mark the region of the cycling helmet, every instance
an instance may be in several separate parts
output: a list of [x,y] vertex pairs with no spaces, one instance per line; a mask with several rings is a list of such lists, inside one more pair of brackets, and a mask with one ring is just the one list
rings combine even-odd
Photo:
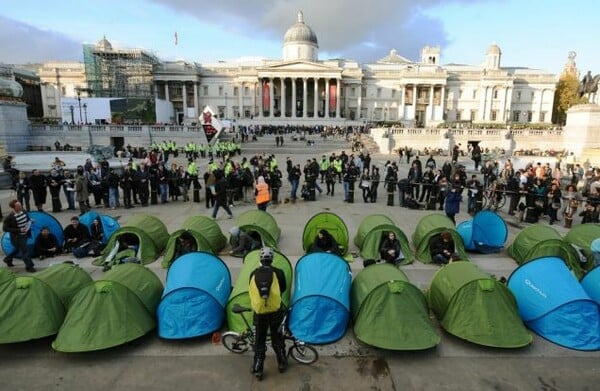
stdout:
[[260,251],[260,260],[261,264],[266,265],[271,265],[273,260],[274,255],[273,250],[269,247],[262,247]]

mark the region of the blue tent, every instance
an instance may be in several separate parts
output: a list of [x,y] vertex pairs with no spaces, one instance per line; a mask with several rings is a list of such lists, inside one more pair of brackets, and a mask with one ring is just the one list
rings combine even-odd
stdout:
[[86,226],[91,233],[91,228],[93,221],[97,218],[99,218],[102,225],[104,231],[104,235],[102,243],[107,244],[109,240],[111,235],[120,228],[120,226],[116,219],[109,215],[99,215],[95,210],[91,210],[80,216],[80,223]]
[[348,264],[339,256],[328,253],[317,252],[305,255],[296,263],[295,272],[294,288],[289,324],[292,333],[301,340],[317,344],[334,342],[344,336],[350,316],[350,291],[352,276]]
[[596,267],[586,274],[582,280],[581,279],[581,284],[583,288],[592,300],[594,300],[600,306],[600,266]]
[[[34,245],[35,245],[35,241],[43,226],[47,226],[50,232],[55,235],[61,248],[64,241],[63,229],[60,223],[54,216],[44,212],[38,211],[26,212],[32,221],[31,231],[31,235],[26,242],[29,250],[29,254],[32,258],[36,256]],[[2,236],[1,242],[3,253],[8,254],[15,250],[10,241],[9,233],[5,232]],[[21,257],[20,253],[17,257]]]
[[457,226],[457,231],[461,236],[465,245],[465,249],[469,251],[476,251],[482,253],[489,253],[501,251],[505,244],[508,236],[508,230],[505,221],[499,215],[492,211],[484,210],[476,214],[473,219],[465,221]]
[[171,266],[167,274],[166,285],[162,298],[157,310],[159,336],[168,339],[182,339],[205,335],[217,330],[221,327],[225,313],[224,309],[227,303],[231,289],[231,278],[228,268],[220,258],[207,252],[195,252],[186,254],[178,258]]
[[529,328],[550,341],[568,348],[580,350],[600,350],[600,315],[598,305],[589,297],[560,257],[547,256],[532,260],[522,265],[513,272],[508,281],[508,286],[516,298],[520,316]]

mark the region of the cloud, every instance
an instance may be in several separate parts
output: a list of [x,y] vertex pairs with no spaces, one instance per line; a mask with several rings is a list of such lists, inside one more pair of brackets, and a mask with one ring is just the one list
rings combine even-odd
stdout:
[[[297,11],[303,10],[305,22],[316,32],[321,53],[325,52],[334,56],[355,59],[362,62],[375,60],[388,54],[390,49],[395,48],[402,55],[414,60],[418,59],[419,49],[425,45],[437,45],[444,46],[449,41],[441,20],[428,17],[421,12],[427,8],[450,2],[442,0],[373,0],[369,2],[362,0],[271,0],[254,1],[222,0],[209,5],[195,0],[149,0],[151,1],[194,16],[198,19],[236,32],[241,35],[282,40],[286,30],[295,22]],[[486,0],[450,0],[455,3],[470,3],[481,2]]]
[[81,60],[82,56],[82,44],[66,36],[56,32],[42,30],[38,28],[0,15],[0,53],[0,62],[11,64],[17,64],[43,62],[51,60]]

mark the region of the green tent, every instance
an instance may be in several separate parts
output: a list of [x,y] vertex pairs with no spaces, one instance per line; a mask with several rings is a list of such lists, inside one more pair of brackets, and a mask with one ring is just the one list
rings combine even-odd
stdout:
[[[146,214],[137,214],[132,216],[126,224],[114,232],[99,258],[95,259],[92,263],[97,266],[112,265],[120,262],[119,260],[129,257],[135,257],[145,264],[155,261],[160,255],[165,248],[170,236],[165,225],[159,218]],[[126,249],[123,245],[122,241],[126,241],[134,249]]]
[[194,240],[196,244],[196,251],[204,251],[209,253],[213,253],[213,249],[205,237],[200,233],[192,229],[181,229],[172,233],[167,244],[161,265],[163,268],[168,269],[175,260],[175,255],[177,248],[178,239],[183,235],[187,234],[191,236]]
[[443,231],[448,231],[451,235],[455,244],[455,249],[461,260],[468,260],[463,241],[461,236],[456,230],[454,225],[450,219],[444,215],[438,214],[431,214],[423,217],[417,225],[413,234],[412,239],[414,245],[416,249],[416,255],[419,260],[424,263],[432,263],[430,248],[431,240]]
[[527,331],[519,315],[515,298],[505,285],[483,272],[470,262],[459,261],[448,264],[436,272],[428,292],[428,299],[430,306],[444,329],[455,336],[473,343],[486,346],[502,348],[517,348],[529,345],[532,341],[532,337]]
[[6,282],[11,281],[15,276],[13,272],[6,268],[0,268],[0,287]]
[[267,212],[255,209],[251,209],[244,212],[237,217],[237,226],[243,231],[250,234],[256,233],[260,236],[263,245],[276,249],[281,233],[281,231],[275,219]]
[[[229,329],[238,332],[244,331],[246,327],[241,316],[232,312],[233,305],[238,304],[244,307],[250,307],[250,301],[248,293],[250,274],[259,266],[260,256],[260,250],[255,250],[248,253],[244,258],[244,262],[229,298],[226,308],[227,321]],[[287,257],[278,251],[274,251],[273,265],[283,271],[286,277],[287,289],[282,295],[282,300],[285,305],[289,306],[291,294],[293,269],[291,264]],[[247,320],[252,324],[251,314],[244,314],[244,316],[250,316]]]
[[205,251],[210,252],[217,255],[227,244],[227,239],[222,232],[220,226],[211,217],[199,215],[197,216],[192,216],[185,220],[182,228],[194,231],[202,235],[210,246],[210,250]]
[[573,274],[579,279],[584,275],[580,265],[580,261],[577,252],[567,241],[562,239],[561,235],[553,228],[547,225],[535,224],[521,230],[512,243],[508,248],[509,255],[520,265],[531,260],[548,256],[555,256],[563,259],[568,267],[572,270]]
[[594,267],[594,262],[590,261],[592,258],[590,247],[592,241],[600,237],[600,224],[585,223],[585,224],[577,225],[569,230],[563,239],[569,244],[580,247],[582,250],[583,254],[588,260],[585,264],[581,265],[587,272]]
[[380,259],[380,255],[379,251],[382,240],[389,231],[393,231],[399,241],[403,253],[405,257],[402,264],[411,264],[414,260],[414,254],[407,238],[400,228],[396,226],[392,220],[387,215],[375,214],[366,217],[362,220],[358,228],[357,234],[354,238],[354,243],[360,250],[360,254],[363,259]]
[[305,252],[309,250],[318,234],[319,230],[323,229],[327,230],[336,241],[341,248],[341,254],[344,255],[348,252],[349,242],[349,235],[348,230],[343,220],[335,214],[330,212],[320,212],[309,219],[304,228],[303,235],[303,248]]
[[41,272],[28,276],[14,277],[0,285],[0,335],[0,343],[9,343],[26,341],[49,336],[57,333],[65,317],[70,300],[74,293],[92,281],[91,277],[77,266],[61,264],[51,267]]
[[155,313],[161,297],[163,288],[162,283],[153,272],[141,265],[132,263],[126,263],[115,267],[103,275],[101,279],[89,284],[78,292],[73,298],[68,312],[55,340],[52,345],[55,350],[63,352],[82,352],[100,350],[120,345],[138,338],[152,330],[156,327]]
[[369,345],[384,349],[397,350],[417,350],[428,349],[435,346],[440,342],[440,338],[434,329],[430,321],[429,312],[425,298],[421,291],[409,282],[405,274],[396,267],[390,264],[377,264],[366,267],[354,278],[351,286],[350,299],[351,311],[354,322],[354,332],[358,340]]

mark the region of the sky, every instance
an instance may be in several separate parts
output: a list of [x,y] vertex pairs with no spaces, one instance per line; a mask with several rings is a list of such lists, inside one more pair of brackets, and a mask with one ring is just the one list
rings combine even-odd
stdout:
[[82,60],[82,43],[97,43],[104,35],[115,48],[141,48],[152,52],[164,61],[181,60],[202,63],[243,58],[281,59],[283,38],[287,29],[295,23],[298,11],[303,10],[305,22],[316,32],[319,43],[319,59],[344,58],[369,63],[386,56],[392,48],[406,58],[418,62],[422,46],[441,46],[441,64],[456,63],[478,65],[483,62],[487,48],[495,43],[502,49],[502,66],[517,66],[539,69],[557,74],[562,71],[570,51],[577,52],[576,63],[582,75],[589,70],[594,74],[600,73],[600,60],[597,29],[600,1],[591,0],[325,0],[174,0],[55,0],[48,2],[37,0],[0,0],[0,63],[16,64],[37,63],[58,60]]

